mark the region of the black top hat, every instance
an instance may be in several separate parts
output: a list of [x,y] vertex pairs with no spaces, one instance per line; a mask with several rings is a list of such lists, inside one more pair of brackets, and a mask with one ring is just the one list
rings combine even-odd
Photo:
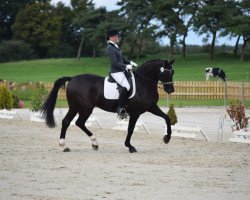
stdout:
[[109,37],[116,36],[114,35],[119,35],[119,34],[118,30],[114,29],[113,30],[109,30],[107,33],[107,39],[108,41]]

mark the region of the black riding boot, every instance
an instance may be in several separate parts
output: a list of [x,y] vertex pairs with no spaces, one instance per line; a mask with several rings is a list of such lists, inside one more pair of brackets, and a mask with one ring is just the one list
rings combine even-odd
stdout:
[[121,119],[126,118],[126,111],[124,107],[127,99],[127,96],[128,92],[126,88],[124,87],[123,87],[118,100],[117,112],[118,114]]

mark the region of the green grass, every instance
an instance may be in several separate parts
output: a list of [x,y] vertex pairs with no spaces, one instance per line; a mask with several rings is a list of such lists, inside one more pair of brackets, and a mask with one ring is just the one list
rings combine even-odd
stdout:
[[[104,76],[108,76],[109,67],[110,63],[108,57],[91,58],[83,58],[78,61],[74,58],[56,59],[45,59],[26,61],[4,63],[0,63],[0,79],[22,83],[30,82],[53,82],[57,79],[64,76],[73,76],[85,73],[90,73]],[[188,54],[186,58],[182,58],[181,55],[176,55],[174,67],[175,71],[174,80],[178,81],[193,80],[205,80],[204,69],[209,66],[214,67],[220,67],[225,70],[229,81],[250,81],[250,59],[243,62],[239,62],[239,58],[235,58],[230,55],[215,55],[214,60],[209,60],[207,54]],[[170,103],[174,103],[176,107],[189,106],[224,106],[224,100],[190,100],[192,99],[182,100],[170,100]],[[165,54],[160,54],[154,55],[147,56],[134,62],[141,64],[146,61],[154,59],[166,59],[167,55]],[[24,94],[24,92],[18,91],[23,100],[25,100],[26,107],[30,107],[30,95]],[[67,101],[57,101],[57,107],[67,107]],[[166,106],[166,100],[162,98],[159,102],[159,106]],[[250,107],[250,101],[245,101],[246,107]]]
[[[37,82],[41,81],[48,82],[54,82],[58,78],[64,76],[72,76],[84,73],[91,73],[106,76],[109,70],[109,61],[107,57],[102,57],[98,58],[83,58],[78,61],[74,58],[66,59],[50,59],[26,61],[6,63],[0,63],[0,79],[18,82],[30,82],[28,81]],[[209,60],[207,54],[189,54],[185,59],[178,55],[174,56],[176,60],[174,65],[175,71],[174,80],[204,80],[204,69],[209,66],[222,68],[226,71],[229,81],[250,81],[250,60],[244,62],[240,62],[239,59],[228,55],[216,55],[213,61]],[[166,54],[161,54],[157,55],[147,56],[146,57],[135,62],[141,64],[148,60],[160,58],[161,59],[166,59]]]
[[72,59],[51,59],[37,60],[16,62],[6,63],[0,63],[0,78],[6,80],[18,82],[37,82],[41,81],[46,82],[54,82],[58,78],[65,76],[73,76],[78,74],[87,73],[92,73],[96,74],[101,75],[107,74],[108,68],[108,58],[84,58],[79,61]]
[[250,61],[240,62],[238,58],[235,58],[231,56],[226,55],[216,56],[213,61],[208,59],[206,54],[195,54],[190,56],[189,56],[185,59],[181,58],[176,60],[175,71],[175,75],[174,79],[177,80],[203,80],[205,79],[204,70],[206,67],[218,67],[224,69],[228,78],[228,81],[250,81]]

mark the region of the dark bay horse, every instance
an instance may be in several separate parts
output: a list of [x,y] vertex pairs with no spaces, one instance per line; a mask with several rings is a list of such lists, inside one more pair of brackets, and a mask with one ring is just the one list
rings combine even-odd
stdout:
[[[65,117],[62,121],[60,140],[59,145],[61,146],[65,146],[65,141],[66,131],[71,122],[78,112],[79,116],[75,124],[86,133],[91,138],[93,149],[98,150],[98,144],[96,136],[94,135],[86,128],[85,123],[93,111],[94,107],[98,107],[109,112],[116,112],[117,100],[109,100],[104,98],[104,77],[91,74],[83,74],[72,77],[63,77],[56,80],[52,89],[48,97],[41,108],[44,117],[47,125],[50,128],[55,127],[55,122],[53,113],[55,106],[58,92],[60,88],[64,86],[67,81],[69,82],[66,89],[66,93],[69,109]],[[159,97],[157,89],[159,80],[163,85],[164,90],[169,94],[174,92],[173,79],[174,70],[173,70],[172,65],[175,61],[152,60],[154,61],[149,61],[143,64],[137,69],[134,72],[136,87],[136,92],[135,96],[127,101],[126,109],[130,117],[129,122],[127,136],[125,142],[125,146],[129,148],[129,153],[137,152],[136,148],[132,146],[130,142],[136,122],[140,115],[147,111],[165,119],[167,126],[167,135],[165,135],[163,139],[166,144],[170,141],[172,132],[169,118],[157,105]]]

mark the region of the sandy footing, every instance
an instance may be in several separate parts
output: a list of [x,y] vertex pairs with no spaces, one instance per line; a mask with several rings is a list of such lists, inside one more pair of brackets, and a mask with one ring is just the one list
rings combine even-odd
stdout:
[[17,120],[8,120],[0,119],[0,200],[26,199],[45,200],[71,200],[114,199],[121,200],[136,199],[140,200],[163,199],[187,200],[202,199],[218,199],[247,200],[250,196],[250,145],[244,144],[210,142],[185,139],[173,138],[169,144],[163,144],[162,135],[156,134],[135,133],[132,138],[132,143],[139,152],[135,154],[130,154],[124,144],[126,133],[108,129],[90,128],[97,136],[100,147],[97,152],[92,149],[90,139],[75,126],[68,129],[66,144],[72,151],[66,153],[58,146],[60,127],[49,129],[43,124]]

